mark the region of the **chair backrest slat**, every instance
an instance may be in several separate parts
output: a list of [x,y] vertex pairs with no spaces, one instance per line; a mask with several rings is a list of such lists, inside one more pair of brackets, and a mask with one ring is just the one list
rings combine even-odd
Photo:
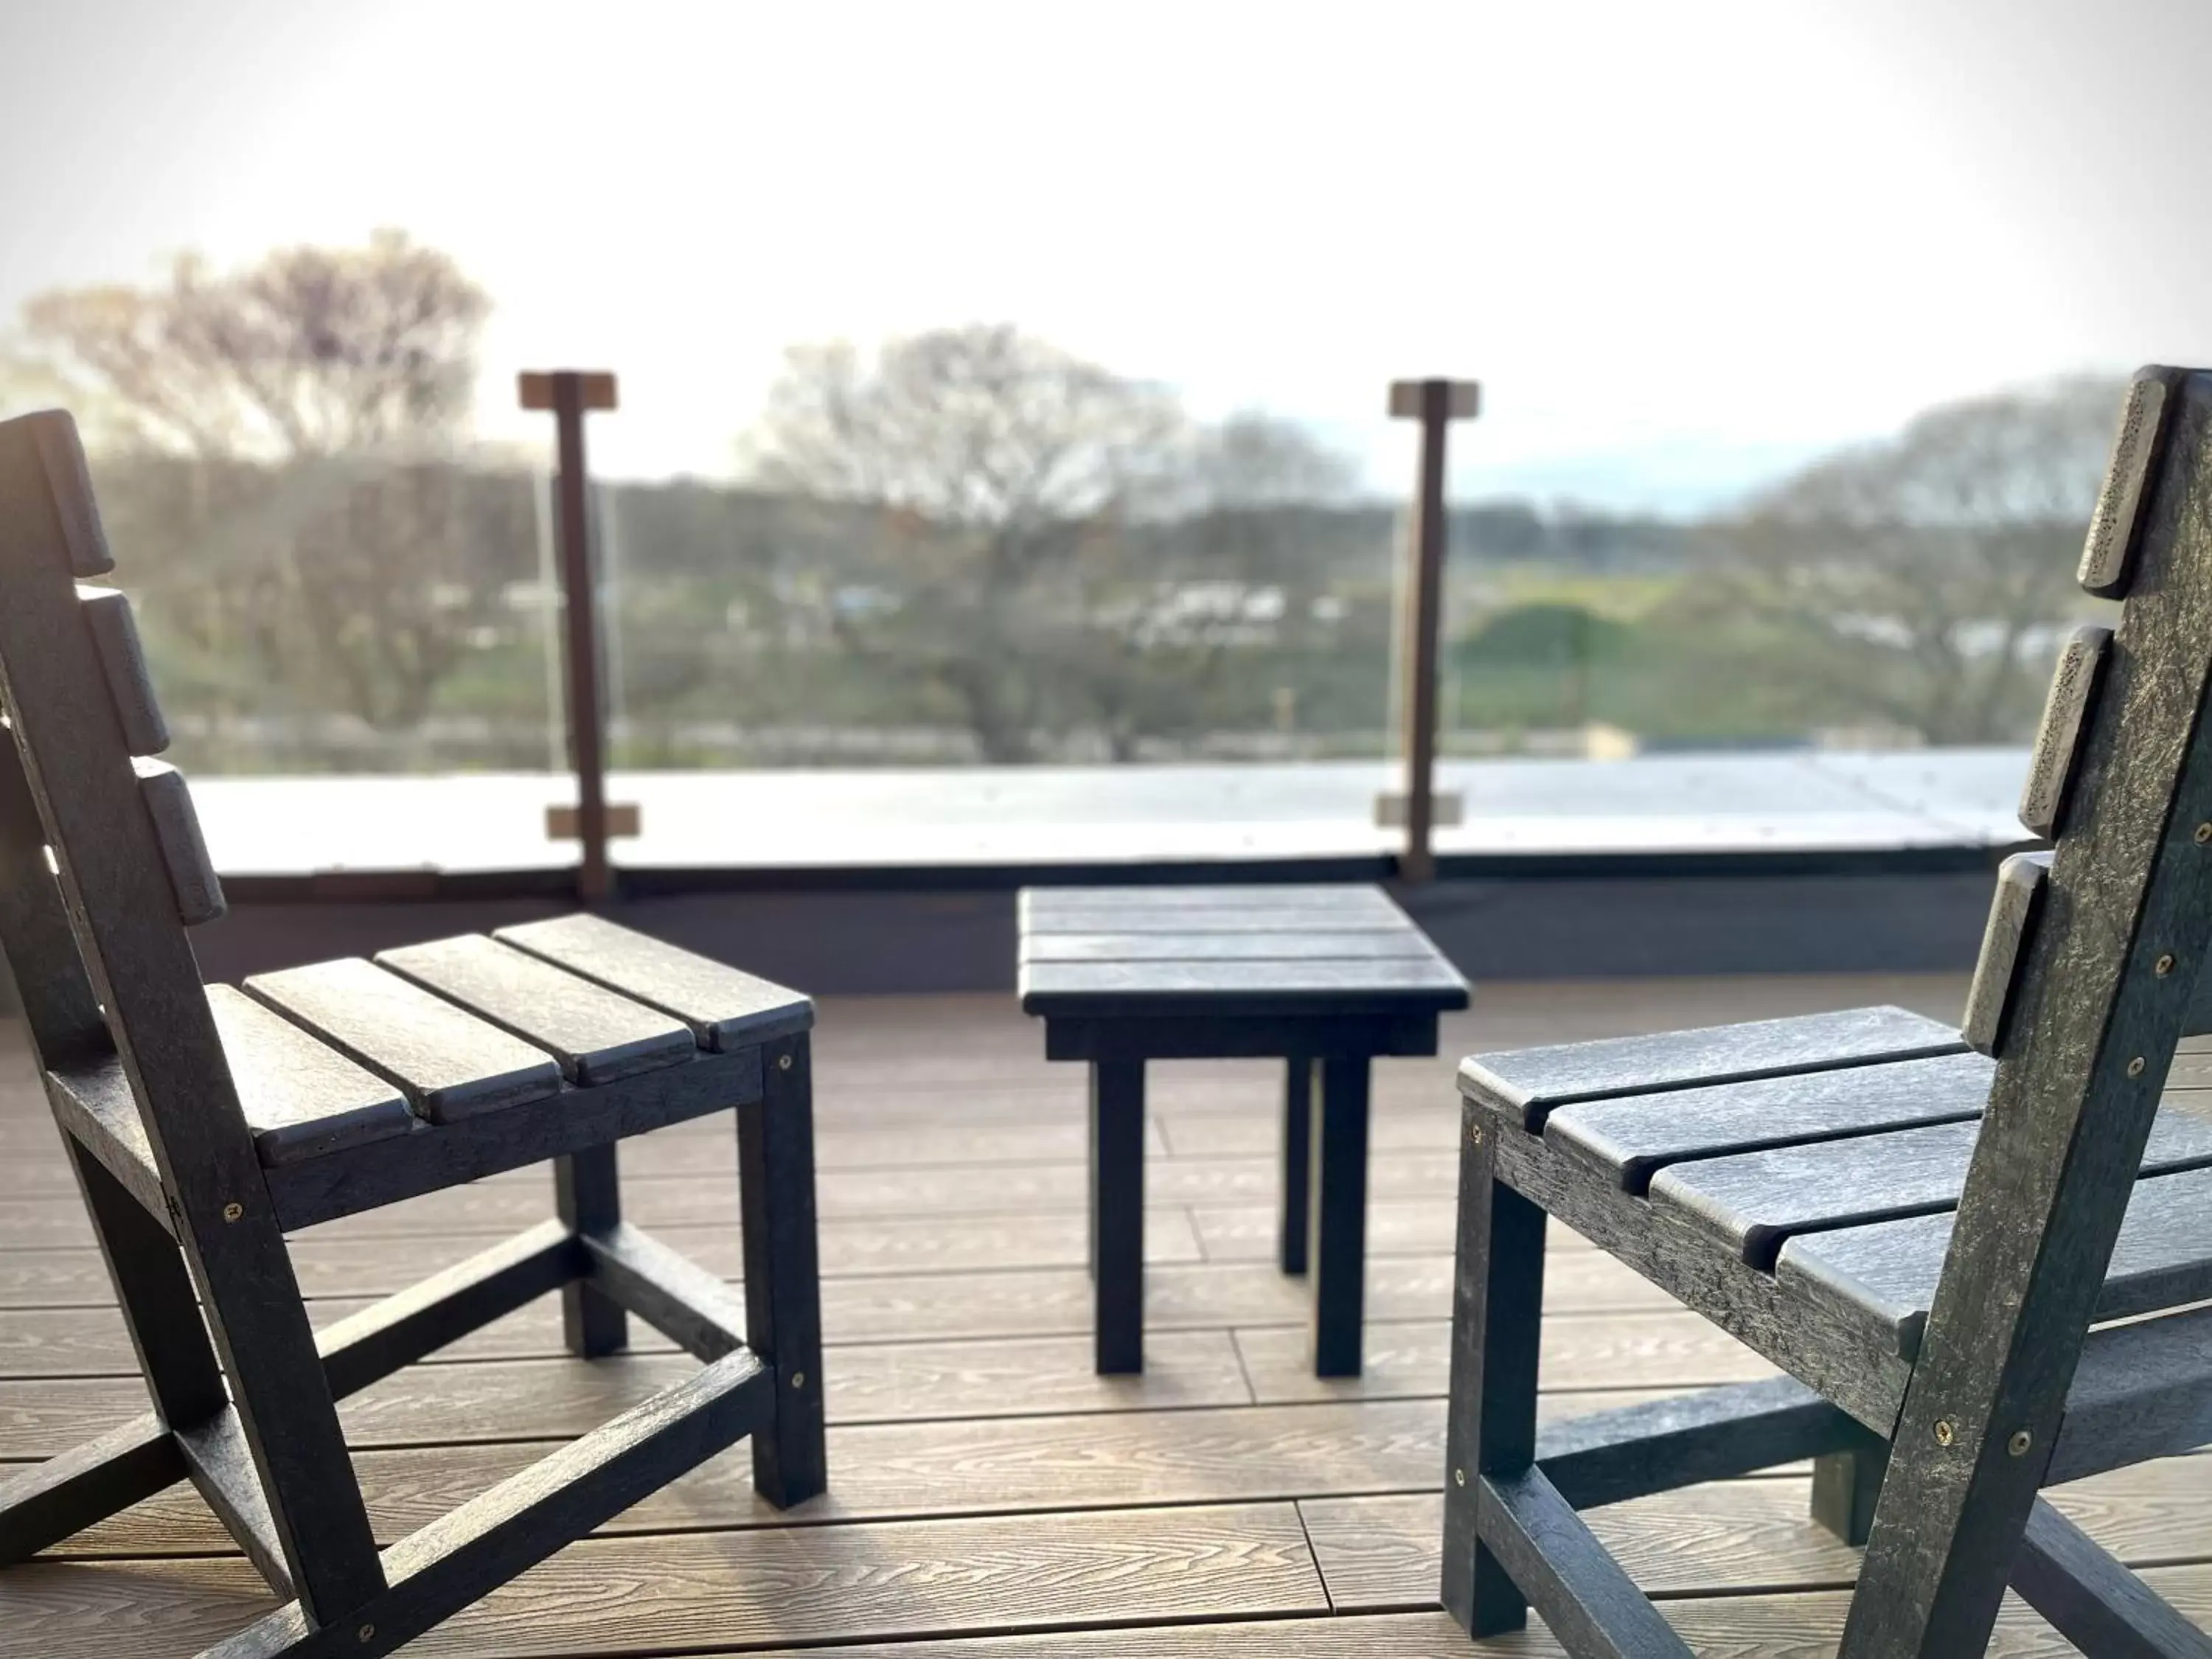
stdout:
[[2094,511],[2078,574],[2079,584],[2089,593],[2102,598],[2121,598],[2128,589],[2142,533],[2145,491],[2159,460],[2166,428],[2166,413],[2173,371],[2145,371],[2131,381],[2106,483]]
[[189,927],[220,917],[227,909],[221,885],[210,857],[185,781],[176,769],[163,762],[134,757],[133,763],[143,799],[167,872],[179,921]]
[[222,912],[222,894],[180,774],[139,752],[167,737],[121,595],[80,589],[81,580],[112,568],[73,422],[56,411],[0,422],[0,703],[9,714],[9,763],[0,767],[0,830],[8,861],[0,921],[16,976],[52,979],[58,990],[25,986],[42,1065],[63,1063],[99,1037],[86,1029],[82,998],[88,995],[126,1072],[162,1176],[193,1226],[205,1249],[222,1233],[222,1211],[260,1191],[259,1170],[185,927]]
[[2212,944],[2212,722],[2204,718],[2212,678],[2212,374],[2150,368],[2136,377],[2081,565],[2083,586],[2124,604],[2110,641],[2087,641],[2063,663],[2030,799],[2056,834],[2045,875],[2015,863],[2002,882],[1975,992],[1974,1037],[1995,1050],[1999,1063],[1899,1436],[1925,1436],[1939,1401],[2017,1399],[2028,1444],[2047,1447],[2120,1225],[2201,964]]
[[135,757],[157,756],[167,748],[170,736],[154,689],[147,660],[128,598],[118,589],[80,584],[77,590],[123,729],[128,750]]
[[2076,629],[2061,650],[2024,785],[2019,815],[2024,828],[2045,840],[2055,840],[2061,831],[2072,787],[2080,769],[2081,739],[2087,728],[2088,714],[2100,691],[2112,641],[2111,629],[2086,626]]
[[97,578],[112,570],[113,563],[94,501],[86,457],[73,420],[63,411],[52,410],[22,417],[25,438],[34,450],[70,572],[78,579]]
[[2027,941],[2038,919],[2052,854],[2048,852],[2014,854],[2001,866],[1997,887],[1961,1024],[1961,1034],[1971,1048],[1993,1057],[2001,1052],[2006,1019],[2025,957]]

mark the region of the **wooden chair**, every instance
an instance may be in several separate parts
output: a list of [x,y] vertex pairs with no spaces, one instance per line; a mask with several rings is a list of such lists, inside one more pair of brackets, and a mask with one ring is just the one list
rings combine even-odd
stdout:
[[[0,696],[13,741],[0,743],[0,927],[43,1074],[153,1401],[151,1413],[0,1486],[0,1563],[18,1560],[187,1477],[288,1605],[210,1652],[229,1658],[388,1652],[747,1434],[757,1491],[781,1505],[825,1487],[806,998],[585,915],[258,977],[241,991],[202,985],[185,928],[222,908],[181,776],[154,759],[167,738],[124,596],[83,582],[111,569],[73,422],[51,412],[0,423]],[[623,1347],[632,1312],[705,1362],[690,1377],[380,1553],[333,1401],[553,1289],[562,1291],[568,1346],[587,1357]],[[313,1331],[285,1247],[285,1231],[550,1158],[559,1217],[369,1309]],[[614,1143],[621,1137],[733,1106],[738,1112],[744,1273],[743,1304],[722,1283],[621,1219]]]
[[[1689,1651],[1583,1525],[1577,1509],[1813,1456],[1814,1516],[1867,1551],[1841,1647],[1853,1659],[1952,1659],[1984,1651],[2007,1583],[2090,1655],[2212,1656],[2212,1643],[2038,1497],[2041,1487],[2212,1443],[2212,1306],[2185,1307],[2212,1297],[2212,1114],[2162,1092],[2212,922],[2212,374],[2151,368],[2136,378],[2081,573],[2089,592],[2125,601],[2116,630],[2082,629],[2064,651],[2036,747],[2021,816],[2054,849],[2005,864],[1961,1034],[1892,1008],[1472,1058],[1461,1071],[1465,1105],[1443,1547],[1443,1600],[1477,1637],[1522,1626],[1530,1602],[1576,1655],[1661,1655]],[[1539,1435],[1534,1407],[1547,1212],[1776,1362],[1790,1377],[1626,1410]]]

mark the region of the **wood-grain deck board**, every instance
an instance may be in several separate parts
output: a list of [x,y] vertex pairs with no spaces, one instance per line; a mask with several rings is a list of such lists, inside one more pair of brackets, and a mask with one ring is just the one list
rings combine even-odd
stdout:
[[[1464,1053],[1887,1001],[1954,1018],[1964,985],[1948,977],[1875,977],[1482,988],[1473,1012],[1447,1016],[1439,1058],[1377,1063],[1367,1374],[1325,1383],[1310,1375],[1304,1287],[1273,1271],[1279,1065],[1166,1063],[1153,1068],[1148,1121],[1148,1372],[1139,1380],[1092,1376],[1082,1226],[1084,1096],[1006,996],[828,1002],[815,1035],[832,1492],[786,1516],[753,1498],[743,1449],[711,1461],[410,1652],[531,1656],[751,1650],[918,1659],[1336,1659],[1558,1652],[1542,1629],[1474,1647],[1432,1606],[1458,1114],[1452,1067]],[[391,1539],[687,1371],[691,1364],[640,1328],[633,1352],[593,1363],[568,1358],[550,1300],[362,1393],[343,1408],[376,1528]],[[127,1346],[17,1032],[0,1025],[0,1475],[143,1409]],[[1802,1470],[1619,1506],[1595,1517],[1698,1650],[1832,1651],[1850,1557],[1808,1522]],[[187,1652],[245,1624],[268,1600],[195,1494],[180,1486],[70,1542],[63,1559],[0,1572],[0,1659]],[[1565,1231],[1553,1231],[1541,1405],[1547,1419],[1767,1371],[1765,1363]],[[333,1318],[550,1211],[544,1174],[526,1170],[299,1235],[293,1253],[319,1321]],[[2062,1493],[2077,1520],[2141,1564],[2193,1616],[2212,1618],[2212,1505],[2188,1501],[2212,1457],[2112,1475]],[[722,1274],[737,1273],[732,1136],[711,1118],[626,1146],[628,1213]],[[1992,1652],[2022,1656],[2068,1651],[2032,1613],[2009,1606]]]

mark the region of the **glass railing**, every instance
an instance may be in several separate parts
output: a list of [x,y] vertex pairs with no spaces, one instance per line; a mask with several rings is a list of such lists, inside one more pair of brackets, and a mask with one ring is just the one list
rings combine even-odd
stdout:
[[548,613],[539,567],[542,477],[448,461],[398,463],[336,456],[270,465],[109,455],[95,463],[94,484],[124,582],[132,594],[173,734],[174,759],[195,774],[406,773],[544,769],[559,726],[547,696]]
[[2067,633],[2108,609],[2081,593],[2073,573],[2121,398],[2118,384],[2081,382],[1973,400],[1930,412],[1893,438],[1822,458],[1740,504],[1689,519],[1462,503],[1455,507],[1442,647],[1440,789],[1466,796],[1466,824],[1438,833],[1443,851],[1872,846],[2020,837],[2010,811],[2056,653]]
[[218,860],[234,873],[286,873],[328,868],[533,867],[568,862],[570,847],[548,838],[544,809],[569,795],[547,548],[544,475],[509,462],[314,455],[276,462],[109,453],[94,457],[93,480],[123,586],[131,598],[172,738],[167,757],[188,773]]
[[[994,330],[919,341],[903,372],[938,376],[917,410],[907,389],[869,383],[879,406],[831,442],[816,425],[825,386],[785,385],[754,429],[745,482],[607,483],[598,494],[614,796],[641,806],[642,835],[617,855],[647,863],[1196,858],[1375,854],[1389,844],[1373,820],[1389,743],[1398,514],[1355,483],[1354,467],[1288,423],[1251,414],[1201,422],[1159,389],[1123,381]],[[968,383],[988,368],[1013,377],[988,394]]]
[[[1112,861],[1383,856],[1401,846],[1414,424],[1382,416],[1322,426],[1264,414],[1203,416],[1161,385],[1124,380],[1011,330],[969,328],[895,340],[872,360],[841,347],[797,354],[757,406],[727,416],[739,462],[722,478],[602,478],[590,492],[617,862],[666,866]],[[2014,836],[2008,807],[2059,641],[2101,610],[2074,586],[2071,568],[2110,440],[2118,383],[2074,382],[1956,404],[1708,510],[1659,514],[1455,494],[1437,631],[1437,849],[1451,854],[1982,844]],[[458,427],[434,444],[98,445],[94,479],[185,769],[210,784],[219,854],[234,869],[544,866],[574,857],[564,639],[552,480],[529,448],[483,447]],[[1456,424],[1454,448],[1480,452],[1488,428]]]

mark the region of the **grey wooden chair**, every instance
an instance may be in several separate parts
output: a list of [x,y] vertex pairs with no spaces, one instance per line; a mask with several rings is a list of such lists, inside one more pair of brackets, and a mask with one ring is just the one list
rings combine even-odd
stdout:
[[[239,989],[203,986],[185,929],[222,907],[181,776],[152,758],[167,738],[124,596],[83,582],[111,569],[73,422],[52,412],[0,423],[0,696],[12,740],[0,744],[0,927],[46,1085],[152,1397],[149,1415],[0,1486],[0,1564],[21,1559],[181,1479],[190,1479],[287,1605],[213,1650],[224,1656],[383,1653],[398,1646],[714,1453],[750,1435],[756,1489],[781,1505],[825,1487],[806,998],[586,915],[259,976]],[[558,1288],[568,1346],[587,1357],[622,1347],[634,1313],[704,1362],[696,1374],[380,1552],[333,1402],[451,1340]],[[368,1310],[313,1330],[283,1240],[289,1231],[548,1158],[555,1162],[557,1217]],[[614,1143],[622,1137],[731,1107],[738,1112],[744,1297],[621,1218]]]
[[[2150,368],[2136,378],[2081,573],[2089,592],[2124,601],[2116,631],[2081,629],[2063,653],[2034,754],[2021,817],[2054,850],[2010,860],[2002,872],[1962,1033],[1890,1008],[1474,1057],[1462,1066],[1463,1140],[1443,1547],[1443,1600],[1475,1636],[1517,1628],[1531,1604],[1576,1655],[1668,1655],[1689,1651],[1588,1530],[1577,1509],[1813,1456],[1814,1516],[1867,1551],[1841,1647],[1853,1659],[1953,1659],[1984,1650],[2007,1583],[2090,1655],[2212,1656],[2212,1643],[2039,1497],[2040,1488],[2212,1442],[2212,1114],[2162,1090],[2212,925],[2212,374]],[[1772,1360],[1790,1376],[1538,1431],[1534,1393],[1547,1211]]]

